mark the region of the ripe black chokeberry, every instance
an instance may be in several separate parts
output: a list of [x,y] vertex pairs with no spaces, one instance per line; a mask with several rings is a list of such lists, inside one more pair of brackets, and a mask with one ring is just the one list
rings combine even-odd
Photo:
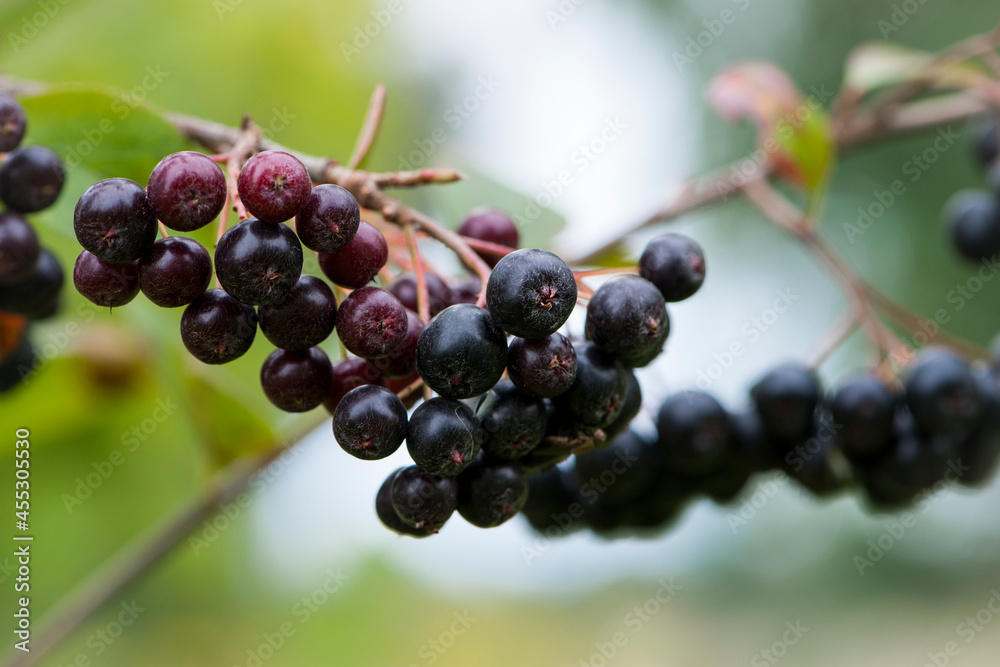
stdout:
[[995,194],[987,191],[964,191],[955,194],[946,206],[946,219],[954,245],[965,258],[971,261],[979,261],[984,257],[988,257],[1000,251],[1000,211]]
[[156,239],[157,229],[156,217],[148,201],[145,190],[135,182],[122,178],[113,178],[100,181],[89,187],[78,200],[74,213],[74,230],[80,245],[105,261],[113,263],[127,263],[138,259],[147,252]]
[[966,431],[974,426],[982,414],[983,404],[978,387],[966,362],[949,350],[941,348],[927,348],[921,352],[906,381],[906,400],[918,432],[931,434],[948,433],[954,434]]
[[0,166],[0,200],[11,209],[24,213],[34,213],[45,209],[54,204],[62,190],[65,178],[65,171],[59,158],[52,150],[39,146],[30,146],[12,151]]
[[303,207],[296,216],[296,231],[302,243],[307,247],[317,252],[331,253],[340,249],[352,240],[357,232],[360,224],[360,208],[352,194],[342,187],[332,184],[322,184],[313,188]]
[[407,449],[413,461],[422,469],[430,473],[449,477],[457,475],[471,464],[480,451],[481,439],[477,421],[471,409],[463,403],[449,399],[437,397],[425,402],[414,411],[409,421],[407,436]]
[[240,171],[237,184],[239,194],[249,213],[263,222],[280,223],[291,219],[302,209],[311,193],[312,185],[308,172],[303,164],[293,156],[283,151],[265,151],[252,156]]
[[415,465],[396,472],[391,484],[390,495],[397,516],[406,524],[414,528],[436,532],[446,523],[457,507],[457,496],[458,484],[457,479],[450,477],[441,477],[425,471]]
[[303,262],[302,247],[292,230],[284,225],[274,225],[254,219],[248,219],[229,229],[220,239],[215,252],[216,273],[223,288],[233,297],[250,305],[258,305],[280,302],[286,299],[300,278]]
[[266,396],[275,406],[287,412],[305,412],[319,406],[329,394],[332,378],[332,365],[326,353],[317,346],[303,352],[295,352],[279,349],[271,353],[263,364],[260,375],[262,387]]
[[0,282],[20,279],[31,273],[37,263],[40,252],[40,247],[38,237],[30,223],[21,215],[12,211],[0,212]]
[[998,128],[995,120],[989,119],[981,124],[977,129],[975,141],[975,154],[981,166],[988,168],[994,164],[997,160],[998,152]]
[[833,423],[837,425],[836,441],[845,455],[852,459],[863,459],[877,455],[890,445],[893,434],[893,426],[897,400],[890,390],[873,374],[864,374],[851,379],[840,386],[834,395],[830,406]]
[[385,357],[379,358],[372,361],[374,365],[384,377],[394,379],[408,378],[416,372],[416,355],[419,338],[425,327],[423,322],[416,313],[406,308],[407,327],[405,336],[399,348]]
[[793,441],[807,439],[813,426],[814,413],[820,399],[821,387],[815,373],[809,367],[795,363],[787,363],[777,367],[765,375],[751,390],[751,398],[761,419],[762,426],[769,436],[785,441]]
[[667,302],[675,302],[684,300],[696,293],[703,283],[706,275],[706,264],[703,250],[698,244],[689,238],[678,234],[665,234],[650,240],[639,259],[639,275],[654,284],[660,291]]
[[519,458],[527,454],[539,444],[546,431],[547,417],[546,407],[542,399],[530,396],[520,391],[509,381],[500,381],[493,389],[483,396],[478,405],[476,415],[482,430],[482,447],[484,451],[498,458],[511,460]]
[[25,335],[14,349],[0,359],[0,394],[4,393],[21,384],[25,377],[34,370],[37,360],[34,349],[27,337]]
[[621,414],[624,407],[628,385],[626,371],[619,361],[603,352],[590,343],[577,350],[577,373],[571,388],[556,400],[565,405],[581,424],[594,428],[603,428],[613,423]]
[[21,315],[31,320],[44,319],[54,314],[59,304],[59,295],[65,280],[63,269],[55,255],[47,249],[42,248],[37,262],[31,272],[20,279],[0,283],[0,310]]
[[208,251],[199,243],[193,239],[180,236],[172,236],[155,241],[150,251],[139,260],[139,285],[144,295],[157,306],[168,308],[178,307],[189,304],[208,289],[212,276],[212,262]]
[[638,498],[651,486],[659,482],[663,476],[660,453],[634,431],[626,430],[605,447],[575,456],[573,475],[579,485],[588,484],[588,488],[600,493],[610,502],[617,504],[629,503]]
[[573,272],[562,259],[550,252],[537,249],[522,249],[514,252],[501,259],[493,270],[487,284],[487,307],[498,324],[508,333],[525,338],[542,338],[556,332],[566,321],[576,305],[577,289]]
[[515,385],[524,392],[543,397],[552,398],[568,391],[576,377],[577,355],[572,343],[562,334],[554,333],[544,338],[534,339],[514,338],[509,347],[507,366],[508,376]]
[[337,313],[337,303],[332,290],[322,279],[309,275],[302,275],[287,297],[281,302],[261,305],[258,309],[259,325],[262,332],[269,341],[278,348],[294,351],[303,351],[319,344],[328,338],[335,328]]
[[550,467],[544,471],[528,477],[528,499],[521,513],[534,529],[551,537],[569,534],[583,527],[583,524],[568,513],[574,502],[578,502],[575,490],[569,476],[557,467]]
[[382,387],[386,387],[386,380],[369,361],[358,357],[351,357],[338,361],[332,368],[332,381],[330,393],[324,401],[324,405],[332,415],[335,411],[336,407],[347,393],[357,387],[370,384]]
[[181,337],[186,348],[194,357],[207,364],[220,364],[229,362],[243,355],[252,345],[257,329],[257,316],[254,308],[233,298],[223,290],[216,288],[207,291],[186,307],[181,319]]
[[[513,220],[506,214],[501,211],[490,209],[480,209],[472,212],[461,224],[457,230],[458,234],[479,240],[515,249],[519,247],[519,232]],[[492,268],[496,266],[501,256],[494,253],[476,249],[476,253]]]
[[336,328],[341,341],[349,351],[358,356],[370,359],[377,359],[393,354],[401,348],[408,329],[408,321],[406,310],[396,297],[384,289],[373,287],[363,287],[352,292],[341,304]]
[[449,398],[462,399],[480,395],[495,385],[502,375],[507,359],[507,342],[503,331],[485,310],[472,305],[461,304],[447,308],[431,321],[419,337],[417,352],[417,370],[428,386],[442,396]]
[[528,495],[528,481],[521,466],[515,462],[492,459],[484,454],[479,456],[458,478],[458,501],[457,508],[461,516],[472,525],[482,528],[487,528],[499,526],[515,516],[525,505]]
[[603,427],[606,441],[612,440],[627,429],[642,407],[642,393],[640,383],[632,370],[625,369],[626,387],[621,411],[614,421]]
[[382,233],[369,223],[362,221],[352,239],[340,249],[330,253],[320,253],[318,258],[320,266],[324,273],[334,284],[344,287],[354,289],[363,287],[373,280],[388,259],[388,245]]
[[[428,295],[429,316],[433,317],[452,304],[453,297],[451,290],[443,280],[435,274],[429,272],[425,272]],[[389,289],[403,304],[407,308],[415,312],[419,312],[418,305],[418,294],[416,276],[412,273],[408,272],[399,277],[390,285]]]
[[392,503],[391,489],[393,481],[402,468],[395,470],[383,483],[376,494],[375,507],[376,513],[381,522],[389,529],[397,533],[417,538],[425,537],[434,533],[430,528],[418,529],[408,525],[401,520]]
[[646,365],[661,352],[670,330],[670,324],[662,295],[655,285],[642,277],[626,275],[614,278],[605,283],[595,292],[587,307],[586,335],[598,348],[618,358],[627,366],[636,367]]
[[206,155],[191,151],[184,151],[165,156],[152,171],[147,188],[148,199],[158,219],[167,227],[179,231],[188,232],[200,229],[215,219],[224,209],[227,191],[225,177],[219,165]]
[[382,459],[394,453],[401,445],[407,434],[407,412],[402,402],[396,394],[385,388],[373,385],[366,385],[354,389],[345,395],[336,407],[333,420],[333,431],[338,443],[346,452],[359,459],[368,460]]
[[958,479],[959,484],[972,487],[980,486],[991,480],[1000,461],[1000,387],[997,377],[990,368],[978,365],[972,368],[972,373],[983,402],[983,413],[979,421],[972,431],[962,439],[960,460],[964,468]]
[[16,149],[22,140],[26,131],[27,122],[23,108],[16,100],[8,95],[0,93],[0,152],[8,152]]
[[836,444],[835,437],[842,425],[832,423],[829,415],[825,411],[816,416],[813,430],[805,441],[794,445],[785,453],[782,463],[782,468],[789,476],[818,497],[828,496],[844,489],[848,482],[847,467]]
[[674,473],[687,476],[698,476],[708,474],[720,468],[731,454],[733,450],[729,416],[715,398],[703,392],[690,390],[677,393],[667,398],[661,406],[657,416],[657,428],[659,435],[659,444],[668,470]]
[[139,291],[139,260],[125,264],[113,264],[106,262],[84,249],[75,262],[73,274],[74,285],[79,293],[95,304],[104,307],[120,307],[132,301]]

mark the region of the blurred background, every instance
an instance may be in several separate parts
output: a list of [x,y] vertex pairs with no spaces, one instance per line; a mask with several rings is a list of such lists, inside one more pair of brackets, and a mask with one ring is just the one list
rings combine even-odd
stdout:
[[[913,523],[901,530],[892,516],[868,516],[853,495],[817,503],[787,480],[767,480],[728,507],[696,503],[659,539],[608,542],[582,533],[553,542],[534,534],[520,518],[496,530],[478,531],[456,518],[433,540],[398,539],[379,525],[371,504],[381,480],[405,460],[405,452],[369,465],[350,458],[334,443],[328,422],[256,479],[244,497],[68,639],[42,664],[147,665],[678,665],[723,664],[856,665],[995,664],[1000,636],[993,609],[1000,609],[1000,489],[945,491],[915,511]],[[293,1],[225,0],[1,0],[0,72],[48,82],[88,82],[125,90],[129,100],[234,125],[248,111],[274,140],[309,153],[347,159],[375,83],[388,84],[385,126],[366,165],[373,171],[449,165],[470,175],[463,183],[405,194],[409,201],[453,226],[475,205],[493,205],[520,216],[524,241],[578,257],[665,202],[684,177],[727,164],[753,150],[753,128],[726,125],[706,106],[703,87],[719,69],[742,59],[771,59],[813,95],[837,91],[846,55],[859,43],[889,40],[932,51],[996,24],[996,6],[979,0],[809,3],[786,0],[517,0],[482,4],[455,0]],[[269,347],[261,336],[247,356],[225,368],[204,368],[185,355],[176,331],[181,312],[159,310],[140,299],[115,313],[100,312],[68,289],[62,316],[33,330],[43,372],[0,402],[0,434],[25,426],[33,431],[34,627],[59,598],[130,541],[182,507],[216,468],[292,423],[266,403],[255,378]],[[742,203],[728,203],[672,223],[704,245],[711,270],[698,296],[671,309],[673,331],[664,357],[640,373],[648,406],[708,375],[707,389],[737,409],[754,379],[779,361],[804,357],[845,306],[835,286],[807,254]],[[960,140],[914,177],[911,159],[932,146],[933,133],[880,144],[845,156],[837,171],[823,230],[860,273],[920,313],[948,310],[950,331],[984,345],[1000,328],[1000,284],[991,282],[959,306],[948,294],[973,274],[945,241],[939,211],[953,191],[983,184],[971,156],[972,129],[956,125]],[[74,170],[58,205],[39,217],[42,237],[70,267],[76,254],[70,219],[75,198],[98,177],[117,175],[144,180],[159,157],[180,147],[167,141],[156,156],[107,136],[102,150],[137,151],[127,173],[103,173],[98,163]],[[907,188],[861,237],[850,239],[843,229],[898,178]],[[865,346],[854,338],[820,369],[828,385],[863,364]],[[31,141],[51,140],[59,128],[42,128],[48,109],[27,102]],[[3,617],[9,619],[12,558],[0,555]],[[580,151],[609,127],[616,128],[600,153]],[[10,487],[13,448],[3,447],[3,490]],[[774,319],[771,303],[791,290],[792,306]],[[557,195],[549,187],[563,169],[573,178]],[[736,341],[746,350],[734,359],[722,354]]]

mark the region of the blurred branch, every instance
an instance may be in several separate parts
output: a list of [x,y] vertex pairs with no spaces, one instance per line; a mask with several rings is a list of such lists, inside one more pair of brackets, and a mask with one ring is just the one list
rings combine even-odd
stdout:
[[355,147],[351,157],[347,163],[349,168],[356,169],[362,165],[372,146],[379,130],[384,113],[386,100],[386,88],[384,84],[378,83],[373,92],[365,119]]

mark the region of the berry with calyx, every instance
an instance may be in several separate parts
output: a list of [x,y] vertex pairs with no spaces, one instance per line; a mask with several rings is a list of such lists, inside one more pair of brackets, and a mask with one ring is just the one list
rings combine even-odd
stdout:
[[705,281],[706,267],[704,253],[701,246],[688,237],[678,234],[665,234],[650,240],[639,259],[639,275],[653,283],[660,291],[667,302],[677,302],[688,298],[697,292]]
[[259,325],[262,333],[276,347],[292,351],[303,351],[320,344],[329,337],[335,328],[338,310],[336,300],[332,290],[322,279],[309,275],[302,275],[286,298],[281,302],[261,305],[258,309]]
[[324,351],[316,346],[304,352],[295,352],[278,349],[271,353],[264,362],[260,375],[262,387],[267,398],[277,407],[286,412],[305,412],[318,407],[329,394],[332,378],[332,364]]
[[409,421],[407,435],[407,449],[413,461],[422,469],[432,474],[450,477],[457,475],[470,465],[479,453],[481,446],[481,437],[475,416],[469,406],[454,400],[437,397],[425,402],[414,411]]
[[112,178],[100,181],[89,187],[78,200],[74,213],[74,231],[81,246],[107,262],[116,263],[128,263],[140,258],[150,249],[156,239],[157,231],[157,221],[144,189],[135,182],[122,178]]
[[642,405],[642,391],[638,379],[631,370],[625,369],[626,386],[622,408],[618,416],[609,424],[603,427],[606,442],[610,442],[628,428],[641,409]]
[[489,312],[501,327],[512,335],[528,338],[542,338],[556,332],[566,321],[576,305],[577,288],[573,272],[562,259],[550,252],[537,249],[524,249],[513,252],[501,259],[493,270],[487,283],[486,299]]
[[434,533],[430,528],[418,529],[403,523],[392,504],[391,487],[396,476],[403,468],[395,470],[383,483],[376,494],[375,507],[376,513],[381,522],[389,529],[397,533],[417,538],[426,537]]
[[[514,222],[506,213],[493,209],[480,209],[472,212],[461,224],[457,230],[458,234],[479,240],[515,249],[519,248],[519,232]],[[493,269],[502,256],[487,251],[477,250],[475,252]]]
[[472,305],[460,304],[445,309],[428,324],[420,336],[417,349],[417,370],[428,386],[442,396],[455,399],[463,399],[483,394],[496,384],[502,375],[507,359],[507,347],[506,336],[487,311]]
[[482,397],[477,407],[476,415],[482,430],[482,449],[491,455],[503,459],[514,460],[526,455],[540,443],[546,431],[547,419],[546,407],[542,399],[525,394],[518,389],[509,381],[501,380],[495,387]]
[[18,147],[26,133],[27,121],[23,108],[15,99],[6,94],[0,93],[0,152],[7,152],[12,151]]
[[[452,305],[453,297],[451,290],[443,280],[435,274],[430,272],[425,272],[426,283],[428,292],[428,300],[429,314],[432,318],[447,307]],[[389,286],[389,290],[402,302],[405,307],[415,312],[419,312],[418,305],[418,293],[416,276],[411,271],[399,277]]]
[[181,319],[181,338],[186,348],[194,357],[207,364],[223,364],[242,356],[252,345],[257,329],[257,316],[254,308],[233,298],[222,289],[216,288],[207,291],[186,307]]
[[229,229],[218,242],[215,252],[216,273],[221,286],[233,297],[250,305],[258,305],[280,302],[286,299],[298,281],[302,271],[303,255],[301,245],[292,230],[284,225],[274,225],[255,219],[248,219]]
[[326,408],[332,415],[343,397],[350,391],[360,386],[369,385],[386,386],[386,380],[369,361],[358,357],[350,357],[339,361],[332,366],[332,382],[330,392],[324,402]]
[[750,394],[766,433],[773,438],[788,442],[807,439],[813,426],[815,410],[819,403],[821,391],[820,383],[814,371],[805,365],[794,363],[787,363],[777,367],[765,375],[751,390]]
[[59,297],[65,278],[62,267],[55,255],[46,248],[41,248],[38,260],[30,273],[20,279],[0,283],[0,310],[21,315],[30,320],[44,319],[54,314],[59,305]]
[[372,281],[388,260],[388,245],[382,233],[369,223],[362,221],[352,239],[337,251],[320,253],[318,257],[320,266],[325,275],[335,284],[346,288],[355,289],[363,287]]
[[944,433],[954,434],[963,432],[975,426],[982,414],[983,402],[979,389],[967,363],[949,350],[942,348],[928,348],[921,352],[907,378],[905,386],[906,400],[918,432],[935,434]]
[[489,528],[501,525],[519,513],[527,501],[528,495],[528,481],[521,466],[515,462],[492,459],[484,454],[479,456],[458,478],[458,512],[468,523],[481,528]]
[[265,151],[252,156],[240,171],[237,186],[240,198],[250,214],[263,222],[280,223],[291,219],[302,209],[311,193],[312,185],[309,174],[305,167],[297,158],[283,151]]
[[656,423],[659,436],[659,444],[666,466],[671,472],[686,476],[702,476],[720,469],[731,454],[733,449],[729,415],[716,399],[701,391],[686,390],[668,397],[659,410]]
[[206,155],[191,151],[182,151],[164,157],[152,171],[147,188],[148,199],[158,219],[168,228],[185,232],[189,232],[202,228],[218,217],[225,205],[227,190],[225,177],[219,165]]
[[661,352],[670,330],[670,324],[663,297],[655,285],[642,277],[626,275],[614,278],[603,284],[594,294],[587,307],[586,336],[598,348],[618,358],[627,366],[634,367],[645,365]]
[[984,257],[988,257],[1000,251],[1000,207],[997,202],[996,195],[989,191],[962,191],[953,196],[946,206],[946,217],[953,243],[963,257],[971,261],[979,261]]
[[171,308],[189,304],[208,289],[212,276],[212,262],[208,251],[199,243],[193,239],[180,236],[172,236],[155,241],[150,251],[139,261],[139,285],[143,293],[151,302],[160,307]]
[[843,453],[850,459],[863,459],[877,455],[891,444],[897,400],[890,390],[873,374],[864,374],[851,379],[840,386],[834,395],[830,405],[832,420],[838,427],[835,438]]
[[343,247],[353,239],[360,226],[360,208],[354,196],[344,188],[333,184],[322,184],[313,188],[303,207],[296,216],[296,231],[302,243],[307,247],[317,252],[328,253],[335,252]]
[[416,466],[411,466],[398,471],[395,475],[391,484],[390,494],[392,505],[402,522],[414,528],[436,533],[446,523],[457,507],[458,482],[455,478],[438,476],[423,470]]
[[377,359],[391,355],[400,349],[405,339],[408,328],[408,318],[405,309],[398,299],[386,290],[376,287],[363,287],[352,292],[343,302],[340,307],[336,328],[341,341],[348,350],[357,356],[369,359]]
[[52,150],[39,146],[30,146],[12,151],[0,166],[0,200],[9,208],[22,213],[34,213],[45,209],[54,204],[62,190],[65,178],[65,170],[59,158]]
[[345,395],[334,410],[333,431],[338,443],[348,454],[363,460],[378,460],[393,454],[401,445],[407,434],[407,412],[402,402],[396,394],[385,388],[373,385],[366,385],[354,389]]
[[75,262],[73,274],[74,285],[79,293],[95,304],[104,307],[120,307],[132,301],[139,292],[139,260],[126,264],[113,264],[106,262],[84,249]]
[[40,252],[40,247],[38,237],[30,223],[21,215],[12,211],[0,212],[0,282],[20,279],[31,273],[37,263]]
[[593,428],[601,428],[611,425],[621,414],[625,404],[628,385],[626,370],[618,360],[603,352],[592,344],[587,344],[577,351],[577,372],[571,388],[557,399],[559,403],[565,405],[581,424]]
[[558,333],[554,333],[544,338],[528,339],[516,337],[510,343],[508,355],[507,370],[509,378],[518,388],[527,393],[547,398],[552,398],[568,391],[576,377],[577,359],[576,351],[568,338]]

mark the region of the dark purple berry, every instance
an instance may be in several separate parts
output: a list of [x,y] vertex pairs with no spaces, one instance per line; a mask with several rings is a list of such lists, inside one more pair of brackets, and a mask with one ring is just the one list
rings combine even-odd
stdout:
[[9,152],[17,148],[25,135],[27,122],[23,108],[16,100],[8,95],[0,93],[0,152]]
[[[506,214],[500,211],[491,209],[481,209],[472,212],[460,225],[457,231],[460,235],[495,244],[515,249],[519,248],[519,232],[513,220]],[[497,264],[501,256],[494,253],[476,250],[477,254],[492,268]]]
[[667,469],[676,474],[687,476],[705,475],[719,469],[733,451],[729,417],[724,408],[711,396],[699,391],[683,391],[667,398],[660,408],[657,418],[657,430],[659,434],[659,443]]
[[342,187],[332,184],[322,184],[313,188],[305,204],[296,216],[296,231],[302,243],[307,247],[317,252],[330,253],[337,251],[351,241],[359,229],[360,221],[360,208],[352,194]]
[[156,217],[148,201],[145,190],[135,182],[122,178],[113,178],[100,181],[89,187],[77,202],[74,213],[74,231],[81,246],[106,261],[118,264],[131,262],[143,256],[150,248],[156,239],[157,231]]
[[473,276],[466,279],[453,285],[450,290],[452,296],[450,305],[463,304],[477,305],[478,296],[482,288],[482,284],[478,277]]
[[393,507],[397,515],[405,524],[418,529],[436,532],[444,525],[456,509],[458,484],[456,479],[434,475],[415,466],[411,466],[398,471],[392,481],[390,492]]
[[287,297],[281,302],[261,305],[258,309],[259,325],[262,332],[269,341],[277,347],[292,351],[304,351],[325,341],[335,328],[337,317],[337,303],[332,290],[322,279],[309,275],[302,275]]
[[35,352],[28,338],[24,336],[16,347],[6,355],[0,358],[0,394],[7,392],[21,384],[29,374],[35,370],[37,359]]
[[543,338],[557,331],[566,321],[576,305],[577,289],[573,272],[560,258],[551,252],[535,249],[523,249],[511,253],[498,262],[488,281],[486,295],[489,312],[501,327],[512,335],[528,338]]
[[368,359],[376,359],[391,355],[402,347],[408,328],[408,318],[405,309],[396,297],[384,289],[373,287],[363,287],[352,292],[342,303],[338,314],[337,331],[340,338],[347,349],[358,356]]
[[906,400],[917,429],[921,434],[959,433],[974,427],[982,414],[983,402],[976,382],[967,363],[949,350],[941,348],[931,348],[921,352],[907,378],[905,386]]
[[74,285],[79,293],[96,305],[113,308],[122,306],[132,301],[139,291],[139,260],[126,264],[113,264],[106,262],[84,249],[75,262],[73,274]]
[[347,393],[357,387],[370,384],[385,387],[387,381],[369,361],[358,357],[352,357],[338,361],[332,368],[332,379],[331,390],[324,402],[325,407],[332,415],[340,401]]
[[478,405],[476,414],[482,433],[482,449],[496,458],[512,460],[520,458],[532,451],[541,441],[546,432],[547,418],[546,406],[541,398],[530,396],[520,391],[509,381],[501,380],[491,391],[484,395]]
[[59,297],[65,278],[61,265],[55,255],[46,248],[41,248],[38,260],[30,273],[20,279],[0,283],[0,310],[21,315],[30,320],[44,319],[54,314],[59,304]]
[[[452,303],[453,296],[450,289],[444,281],[434,273],[425,272],[428,294],[429,314],[432,318]],[[416,276],[412,273],[406,273],[399,277],[390,285],[389,289],[403,304],[407,308],[415,312],[419,312],[418,303],[418,294]]]
[[519,513],[527,501],[528,495],[528,481],[521,466],[515,462],[498,460],[482,455],[458,477],[458,510],[461,516],[472,525],[482,528],[489,528],[501,525]]
[[962,191],[953,196],[946,206],[945,215],[953,243],[963,257],[975,263],[1000,251],[1000,207],[997,203],[996,195],[990,191]]
[[228,230],[219,241],[215,253],[216,274],[223,288],[234,298],[251,305],[259,305],[284,301],[290,293],[300,278],[303,262],[303,255],[300,243],[292,230],[284,225],[274,225],[254,219],[248,219]]
[[895,411],[897,403],[896,396],[873,374],[862,374],[844,383],[835,393],[830,405],[832,420],[836,428],[836,441],[845,455],[852,459],[862,460],[879,454],[891,444]]
[[184,151],[169,155],[162,159],[152,171],[147,188],[148,199],[158,219],[167,227],[178,231],[189,232],[202,228],[218,217],[225,205],[227,189],[225,177],[219,165],[206,155],[191,151]]
[[696,293],[703,283],[706,275],[706,265],[703,250],[698,244],[689,238],[678,234],[665,234],[650,240],[639,259],[639,275],[654,284],[660,291],[667,302],[675,302],[684,300]]
[[212,278],[212,261],[208,252],[198,241],[178,235],[157,240],[150,250],[139,262],[139,285],[143,293],[151,302],[160,307],[173,308],[189,304],[208,289]]
[[262,387],[267,398],[278,408],[287,412],[305,412],[319,406],[329,394],[332,380],[332,365],[326,353],[317,346],[303,352],[294,352],[278,349],[271,353],[264,362],[260,375]]
[[308,172],[303,164],[293,156],[283,151],[265,151],[252,156],[240,171],[237,186],[240,198],[250,214],[263,222],[280,223],[291,219],[302,209],[311,193],[312,185]]
[[626,370],[619,361],[603,352],[590,343],[578,350],[577,359],[577,372],[571,388],[556,399],[571,412],[581,425],[593,428],[601,428],[611,425],[621,415],[625,405],[628,384]]
[[65,170],[59,158],[52,150],[39,146],[30,146],[12,151],[0,166],[0,200],[11,209],[24,213],[34,213],[45,209],[54,204],[62,190],[65,178]]
[[449,477],[457,475],[471,464],[480,451],[481,441],[478,424],[471,409],[463,403],[445,398],[432,398],[419,406],[413,413],[409,421],[407,436],[407,449],[413,461],[422,469],[430,473]]
[[181,337],[186,348],[194,357],[207,364],[223,364],[242,356],[252,345],[257,329],[257,317],[254,308],[233,298],[221,289],[215,288],[207,291],[186,307],[181,319]]
[[401,445],[407,434],[407,411],[397,395],[386,388],[373,385],[366,385],[354,389],[344,396],[337,406],[333,417],[333,431],[339,445],[349,454],[363,460],[378,460],[393,454]]
[[554,397],[566,392],[572,385],[576,375],[577,365],[577,356],[574,347],[566,337],[558,332],[544,338],[534,339],[514,338],[509,347],[507,369],[510,380],[520,389],[530,394],[548,398]]
[[449,398],[462,399],[480,395],[495,385],[502,375],[507,359],[507,344],[505,335],[487,311],[472,305],[462,304],[447,308],[431,321],[420,336],[417,351],[417,369],[428,386],[442,396]]
[[31,273],[37,263],[40,252],[40,247],[38,237],[30,223],[21,215],[12,211],[5,211],[0,214],[0,282],[20,279]]
[[403,469],[401,468],[395,471],[386,479],[377,492],[375,504],[376,513],[381,522],[389,529],[399,534],[420,538],[432,535],[433,531],[428,528],[418,529],[408,525],[401,520],[392,503],[391,488],[396,475]]
[[320,266],[324,273],[334,284],[344,287],[354,289],[363,287],[373,280],[388,259],[388,245],[382,233],[369,223],[362,221],[356,233],[348,243],[338,250],[330,253],[320,253],[318,258]]
[[373,364],[385,378],[398,379],[407,378],[414,374],[416,367],[416,355],[419,338],[425,327],[423,322],[416,313],[411,310],[407,309],[407,330],[402,343],[399,348],[385,357],[373,360]]
[[654,284],[637,276],[626,275],[614,278],[603,284],[590,299],[587,309],[586,335],[598,348],[618,358],[627,366],[634,367],[646,365],[661,352],[670,330],[670,323],[662,295]]
[[806,439],[811,431],[814,421],[814,413],[819,402],[821,391],[819,380],[811,369],[801,364],[789,363],[779,366],[767,374],[752,388],[750,393],[766,433],[771,437],[790,442]]

